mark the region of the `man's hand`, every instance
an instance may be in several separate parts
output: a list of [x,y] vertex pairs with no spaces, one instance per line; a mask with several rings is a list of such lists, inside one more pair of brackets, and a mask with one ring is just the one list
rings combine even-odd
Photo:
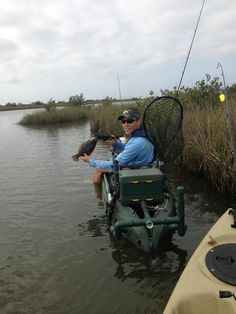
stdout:
[[113,136],[113,138],[106,141],[106,143],[108,143],[110,145],[114,145],[116,143],[116,139],[114,135],[111,135],[112,138]]
[[84,154],[84,155],[79,157],[79,159],[83,161],[88,163],[90,159],[90,156],[86,154]]

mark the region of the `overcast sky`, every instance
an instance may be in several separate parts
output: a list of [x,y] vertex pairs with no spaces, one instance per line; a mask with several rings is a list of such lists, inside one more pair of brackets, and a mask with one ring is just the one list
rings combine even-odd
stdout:
[[[122,98],[137,97],[146,97],[152,89],[156,95],[160,94],[160,89],[171,89],[178,85],[202,4],[202,0],[13,0],[0,0],[0,105],[7,102],[28,103],[39,100],[47,102],[51,98],[57,100],[68,100],[70,96],[82,93],[86,99],[99,99],[107,97],[119,98],[118,77],[119,75],[120,89]],[[223,66],[227,84],[236,83],[236,0],[206,0],[205,5],[182,85],[193,86],[197,80],[204,79],[206,72],[213,76],[220,76],[220,71],[216,68],[219,61]]]

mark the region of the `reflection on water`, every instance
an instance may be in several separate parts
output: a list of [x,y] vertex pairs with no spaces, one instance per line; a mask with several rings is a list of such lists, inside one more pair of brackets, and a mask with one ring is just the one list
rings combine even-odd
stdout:
[[[186,236],[182,238],[175,234],[172,244],[153,255],[140,252],[127,242],[115,240],[109,235],[107,221],[102,204],[100,186],[93,185],[92,178],[93,170],[85,163],[73,162],[71,157],[77,150],[80,144],[90,137],[90,124],[76,124],[59,127],[27,128],[16,124],[27,111],[15,111],[13,112],[0,112],[0,201],[0,268],[1,272],[0,287],[0,314],[40,314],[55,313],[59,314],[98,313],[162,313],[169,296],[182,270],[204,234],[227,208],[235,205],[235,200],[219,196],[215,190],[210,188],[207,182],[197,177],[191,176],[178,168],[168,169],[168,179],[171,185],[184,184],[186,191],[186,222],[188,226]],[[93,154],[94,158],[105,159],[107,152],[107,145],[98,143]]]
[[152,278],[156,278],[156,286],[161,279],[167,277],[170,273],[172,278],[175,275],[179,275],[187,261],[187,251],[179,248],[175,244],[171,244],[166,247],[161,249],[157,254],[153,255],[140,253],[135,250],[129,250],[129,255],[123,248],[118,246],[112,253],[113,260],[117,263],[117,267],[115,275],[117,278],[123,281],[129,278],[136,278],[140,282],[145,281],[147,277]]
[[[111,249],[111,256],[114,263],[113,267],[109,267],[112,271],[113,278],[111,282],[114,282],[114,278],[119,282],[124,285],[124,289],[129,289],[139,298],[144,298],[145,303],[135,301],[132,309],[130,308],[131,313],[155,313],[162,313],[168,297],[186,264],[188,259],[188,251],[183,249],[172,243],[165,247],[162,247],[158,253],[149,254],[139,251],[124,240],[118,241],[113,238],[109,233],[106,216],[101,216],[90,220],[87,222],[78,226],[79,234],[86,237],[95,237],[99,238],[108,236],[109,240],[108,242]],[[117,297],[119,302],[120,293],[117,289]],[[120,313],[126,313],[126,309],[122,308]],[[105,247],[101,247],[100,252],[108,249]],[[124,304],[129,308],[132,304]],[[104,272],[103,276],[108,275]],[[113,313],[119,313],[115,311]]]
[[78,227],[79,235],[83,236],[96,237],[107,236],[108,230],[109,232],[108,228],[106,216],[102,216],[104,217],[99,217],[92,219],[88,220],[87,222],[78,224]]

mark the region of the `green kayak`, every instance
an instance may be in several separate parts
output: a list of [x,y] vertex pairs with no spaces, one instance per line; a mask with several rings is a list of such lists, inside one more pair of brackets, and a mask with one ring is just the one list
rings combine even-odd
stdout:
[[184,214],[184,187],[177,187],[176,192],[176,199],[167,189],[165,183],[165,175],[158,167],[143,167],[138,169],[128,169],[130,168],[118,169],[111,173],[107,173],[103,174],[102,191],[103,202],[110,225],[110,230],[113,236],[117,239],[124,238],[130,242],[139,249],[146,252],[157,251],[160,245],[171,241],[173,234],[177,231],[180,236],[184,235],[186,230]]

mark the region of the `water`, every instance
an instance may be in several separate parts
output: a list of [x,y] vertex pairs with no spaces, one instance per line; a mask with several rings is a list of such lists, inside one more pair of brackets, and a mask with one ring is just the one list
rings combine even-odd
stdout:
[[[214,189],[210,189],[206,181],[174,169],[170,179],[184,185],[186,189],[186,220],[188,228],[185,238],[174,235],[173,244],[154,255],[141,253],[127,243],[114,241],[109,234],[103,209],[94,189],[92,181],[92,169],[82,162],[76,163],[70,158],[77,150],[80,143],[88,139],[90,135],[90,129],[88,124],[61,127],[39,128],[28,128],[16,124],[27,111],[0,112],[0,272],[0,314],[42,314],[46,313],[67,314],[86,313],[90,314],[105,313],[162,313],[169,296],[183,269],[202,237],[224,211],[233,204],[234,200],[221,198]],[[94,153],[94,158],[106,158],[107,146],[99,142]]]

